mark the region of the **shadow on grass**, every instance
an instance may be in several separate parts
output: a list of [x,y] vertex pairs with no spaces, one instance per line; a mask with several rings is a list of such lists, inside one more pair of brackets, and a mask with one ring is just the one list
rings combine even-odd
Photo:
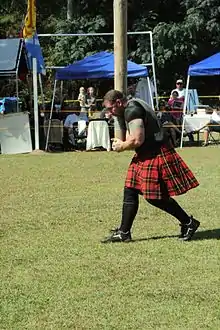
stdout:
[[[207,230],[203,231],[199,231],[193,236],[192,240],[202,240],[215,239],[220,240],[220,227],[219,229]],[[155,240],[165,239],[172,238],[177,238],[180,236],[178,235],[165,235],[163,236],[155,236],[146,238],[134,239],[133,242],[138,242],[142,241]]]

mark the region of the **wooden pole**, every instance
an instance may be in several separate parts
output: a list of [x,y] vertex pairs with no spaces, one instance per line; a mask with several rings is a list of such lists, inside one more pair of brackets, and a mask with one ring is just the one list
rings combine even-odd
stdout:
[[[127,0],[114,0],[114,89],[121,91],[125,96],[127,93]],[[125,139],[125,132],[122,132],[119,127],[117,118],[114,118],[114,134],[116,138]]]
[[114,57],[115,69],[114,67],[115,73],[114,77],[115,79],[114,84],[114,88],[126,94],[127,90],[127,0],[114,0]]

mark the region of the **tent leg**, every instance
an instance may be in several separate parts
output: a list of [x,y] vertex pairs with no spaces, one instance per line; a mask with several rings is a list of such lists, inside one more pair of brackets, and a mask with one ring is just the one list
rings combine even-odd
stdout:
[[62,103],[63,93],[63,81],[62,79],[60,86],[60,103]]
[[18,80],[18,76],[16,73],[16,90],[17,104],[17,112],[19,112],[19,93]]
[[155,67],[154,58],[153,43],[152,32],[150,32],[150,39],[151,55],[152,64],[153,78],[155,91],[156,105],[156,110],[159,110],[159,105],[158,98],[157,87],[156,78]]
[[46,140],[45,151],[47,151],[48,146],[49,136],[51,124],[52,114],[54,105],[55,97],[56,90],[57,80],[55,80],[53,94],[51,106],[49,121],[48,127]]
[[40,91],[41,91],[42,105],[43,110],[45,113],[45,102],[43,88],[41,74],[38,75],[39,79]]
[[149,77],[147,77],[148,87],[150,98],[151,106],[153,110],[154,108],[153,97],[151,87],[150,81]]
[[183,121],[182,125],[181,138],[180,148],[182,149],[183,145],[183,138],[184,130],[185,120],[186,110],[188,101],[189,87],[190,77],[188,74],[187,81],[185,95],[183,110]]

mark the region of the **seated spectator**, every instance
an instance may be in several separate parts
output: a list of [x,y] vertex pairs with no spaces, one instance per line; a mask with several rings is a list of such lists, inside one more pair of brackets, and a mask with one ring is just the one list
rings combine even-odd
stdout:
[[114,119],[112,115],[108,110],[104,108],[101,112],[100,115],[100,119],[105,119],[107,121],[109,128],[110,138],[114,138]]
[[79,113],[78,120],[84,120],[88,123],[89,120],[88,117],[87,113],[83,111],[82,111]]
[[181,137],[181,130],[178,126],[178,123],[176,119],[170,111],[169,106],[164,103],[166,102],[164,102],[160,104],[160,112],[158,113],[158,117],[160,121],[163,128],[163,130],[165,134],[168,138],[170,142],[174,148],[178,146],[179,146],[180,141]]
[[76,122],[77,124],[79,120],[79,116],[77,116],[74,112],[66,117],[66,119],[64,123],[64,128],[67,130],[68,134],[68,139],[70,143],[73,147],[74,149],[76,146],[75,136],[74,131],[74,125]]
[[209,143],[209,136],[210,132],[219,132],[220,134],[220,115],[217,111],[213,111],[213,113],[211,117],[210,121],[206,126],[204,129],[204,141],[203,146],[207,146]]
[[178,119],[181,119],[182,115],[183,108],[184,102],[184,97],[179,97],[178,91],[174,90],[171,95],[170,99],[168,101],[168,105],[169,105],[171,110],[174,117]]

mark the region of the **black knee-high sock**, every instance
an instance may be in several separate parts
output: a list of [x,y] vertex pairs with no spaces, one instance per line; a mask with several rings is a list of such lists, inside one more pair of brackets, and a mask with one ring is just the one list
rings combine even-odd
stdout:
[[138,191],[134,189],[124,187],[124,195],[122,213],[122,217],[121,224],[119,229],[123,232],[125,233],[129,231],[130,231],[131,228],[135,217],[137,213],[139,205],[139,198]]
[[170,199],[155,200],[151,199],[147,199],[148,202],[152,205],[156,207],[161,209],[170,214],[176,218],[182,223],[180,224],[189,224],[191,220],[189,216],[187,214],[181,207],[173,198],[168,198]]

